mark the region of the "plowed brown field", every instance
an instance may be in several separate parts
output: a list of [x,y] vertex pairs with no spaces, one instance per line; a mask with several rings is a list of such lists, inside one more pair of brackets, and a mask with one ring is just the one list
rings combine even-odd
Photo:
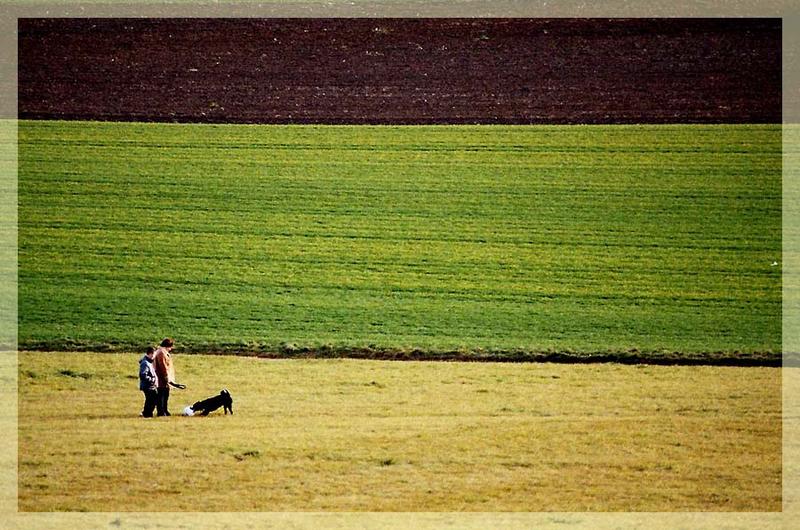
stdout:
[[781,19],[166,19],[23,19],[19,21],[19,112],[20,118],[279,123],[508,123],[702,123],[781,122]]

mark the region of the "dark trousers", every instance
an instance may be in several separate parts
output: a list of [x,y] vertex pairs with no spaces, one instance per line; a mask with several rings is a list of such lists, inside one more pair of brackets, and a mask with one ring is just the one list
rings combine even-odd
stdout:
[[159,388],[157,390],[157,403],[156,401],[157,415],[160,416],[169,416],[168,403],[170,390],[168,386],[167,387]]
[[153,416],[153,412],[157,405],[158,396],[155,388],[150,390],[145,390],[143,391],[145,398],[144,404],[142,412],[142,416],[148,418]]

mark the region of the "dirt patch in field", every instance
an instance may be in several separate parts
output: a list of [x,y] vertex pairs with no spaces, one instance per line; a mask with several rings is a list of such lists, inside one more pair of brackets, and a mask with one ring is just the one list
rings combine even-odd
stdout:
[[[641,364],[671,366],[760,366],[765,367],[800,366],[800,359],[796,355],[777,352],[679,352],[626,350],[598,352],[566,352],[523,350],[489,350],[479,349],[441,350],[405,349],[373,347],[334,346],[298,347],[293,345],[245,344],[232,344],[182,343],[175,351],[182,354],[221,355],[257,357],[264,359],[318,359],[345,358],[367,360],[406,361],[438,361],[520,363],[552,363],[569,364],[614,363],[633,365]],[[56,340],[52,341],[28,341],[20,345],[20,351],[122,353],[141,350],[141,345],[136,343],[119,343],[102,345],[72,341]]]
[[267,123],[427,124],[448,123],[712,123],[781,122],[781,19],[260,19],[23,19],[19,20],[19,114],[20,118]]

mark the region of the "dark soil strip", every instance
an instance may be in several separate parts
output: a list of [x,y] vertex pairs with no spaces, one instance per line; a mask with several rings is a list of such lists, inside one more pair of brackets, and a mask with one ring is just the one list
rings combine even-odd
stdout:
[[[415,361],[502,362],[507,363],[562,363],[571,364],[614,363],[634,365],[697,366],[779,367],[786,366],[800,367],[800,354],[785,354],[770,352],[745,353],[739,352],[649,352],[636,350],[612,352],[544,352],[517,350],[501,351],[476,350],[434,351],[418,349],[406,350],[383,348],[344,347],[330,346],[308,347],[283,346],[278,347],[256,344],[184,344],[176,346],[176,353],[189,354],[248,356],[269,359],[317,359],[344,358],[368,360]],[[147,345],[119,343],[97,344],[72,341],[44,341],[20,344],[20,351],[53,351],[115,353],[143,351]]]
[[781,119],[781,19],[74,19],[20,19],[19,24],[19,117],[33,119],[78,119],[142,121],[357,124],[573,123],[780,123]]

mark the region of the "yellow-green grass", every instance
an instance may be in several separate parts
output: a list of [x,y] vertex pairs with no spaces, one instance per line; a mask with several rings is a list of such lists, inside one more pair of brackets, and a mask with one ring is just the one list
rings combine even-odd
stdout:
[[19,353],[19,508],[23,511],[596,511],[771,511],[781,510],[781,369],[765,368],[469,363],[430,363],[345,360],[268,360],[246,357],[175,355],[178,378],[189,388],[171,393],[172,413],[227,386],[235,398],[233,416],[139,418],[142,396],[137,387],[138,354]]
[[182,351],[348,354],[357,351],[373,356],[418,351],[423,358],[450,352],[494,356],[564,352],[578,356],[639,354],[653,358],[758,358],[779,362],[781,350],[781,130],[779,125],[342,127],[328,126],[262,126],[22,121],[19,127],[19,342],[21,349],[73,349],[133,351],[165,336],[175,336]]

